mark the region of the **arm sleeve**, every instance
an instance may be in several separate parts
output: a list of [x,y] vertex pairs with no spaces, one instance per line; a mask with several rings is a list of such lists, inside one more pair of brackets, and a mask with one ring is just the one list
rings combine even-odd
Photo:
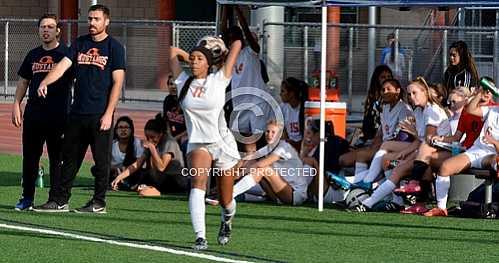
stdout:
[[113,41],[112,44],[113,45],[112,52],[112,62],[111,69],[112,71],[120,69],[126,70],[126,61],[124,47],[116,41]]
[[21,66],[18,71],[18,75],[23,78],[27,80],[31,80],[33,75],[31,67],[31,52],[29,52],[25,58]]

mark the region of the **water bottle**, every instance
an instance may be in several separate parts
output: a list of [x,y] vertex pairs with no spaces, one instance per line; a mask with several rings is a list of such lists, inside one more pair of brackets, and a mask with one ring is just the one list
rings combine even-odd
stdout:
[[460,154],[461,150],[461,146],[459,142],[455,141],[453,142],[452,143],[451,150],[452,156],[456,156],[456,155]]
[[480,80],[480,85],[486,90],[487,90],[492,93],[495,97],[499,97],[499,91],[495,84],[483,77]]
[[40,164],[38,172],[38,175],[36,181],[36,187],[41,188],[45,187],[44,186],[43,178],[44,174],[44,169],[43,165]]

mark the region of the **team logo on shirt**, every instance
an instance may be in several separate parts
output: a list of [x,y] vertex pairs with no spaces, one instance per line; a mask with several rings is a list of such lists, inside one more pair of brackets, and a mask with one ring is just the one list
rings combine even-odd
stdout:
[[47,73],[51,71],[57,64],[58,63],[54,63],[53,58],[50,56],[45,56],[41,58],[40,58],[39,62],[33,62],[32,65],[32,70],[33,74],[40,73]]
[[191,89],[192,96],[195,97],[201,97],[205,92],[205,88],[202,86],[197,86],[193,87],[193,89]]
[[83,65],[92,65],[96,66],[102,70],[103,70],[106,65],[108,60],[108,56],[101,56],[98,48],[91,48],[85,53],[80,53],[79,51],[77,59],[78,60],[78,64]]

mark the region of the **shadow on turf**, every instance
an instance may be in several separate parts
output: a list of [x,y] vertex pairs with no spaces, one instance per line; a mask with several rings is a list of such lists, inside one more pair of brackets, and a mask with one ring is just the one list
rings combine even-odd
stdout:
[[[20,172],[12,172],[0,171],[0,187],[3,186],[19,186],[21,189],[21,181],[22,173]],[[87,187],[94,184],[94,182],[93,178],[83,177],[79,177],[77,176],[75,180],[74,187],[78,187],[83,186]],[[47,178],[43,178],[45,183],[47,188],[49,186],[48,181],[49,183],[48,172],[47,174]]]
[[[175,249],[181,249],[185,251],[192,251],[191,246],[181,246],[172,244],[170,243],[175,241],[165,240],[144,240],[122,237],[122,236],[99,233],[95,233],[87,231],[82,231],[53,227],[48,227],[44,225],[40,225],[12,220],[0,218],[0,222],[11,223],[17,225],[34,227],[53,230],[82,235],[83,234],[99,238],[105,238],[110,240],[126,242],[132,242],[140,244],[160,246]],[[238,253],[221,251],[217,250],[209,249],[202,252],[209,252],[210,254],[214,254],[222,256],[231,256],[250,260],[256,260],[266,262],[275,262],[280,263],[287,262],[257,256],[240,254]],[[47,238],[65,240],[75,240],[77,239],[67,238],[60,236],[50,235],[20,231],[0,230],[0,235],[24,236],[27,237]]]

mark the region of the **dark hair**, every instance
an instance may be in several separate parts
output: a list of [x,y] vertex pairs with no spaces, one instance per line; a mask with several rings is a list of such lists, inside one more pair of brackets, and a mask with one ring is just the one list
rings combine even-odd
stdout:
[[388,72],[393,76],[392,70],[386,65],[378,65],[375,69],[371,77],[369,89],[368,91],[368,95],[365,101],[364,108],[364,117],[367,113],[367,112],[371,106],[371,104],[378,100],[380,98],[382,86],[379,82],[379,76],[384,72]]
[[116,124],[114,128],[114,133],[113,138],[118,141],[118,136],[117,131],[118,127],[118,123],[122,122],[126,122],[129,125],[130,129],[130,137],[128,138],[125,156],[123,163],[124,166],[126,167],[130,165],[136,161],[135,137],[134,134],[135,130],[134,129],[134,125],[133,121],[130,117],[126,116],[122,116],[117,119]]
[[[330,137],[334,136],[335,132],[334,131],[334,126],[332,121],[328,120],[326,120],[325,125],[325,137]],[[315,134],[319,132],[320,130],[320,119],[315,119],[311,121],[310,126],[311,131]]]
[[469,50],[466,43],[464,41],[458,40],[460,41],[453,42],[450,47],[449,50],[454,48],[455,49],[456,49],[459,55],[460,59],[459,64],[455,66],[451,65],[450,64],[449,69],[453,74],[457,73],[463,69],[466,69],[472,75],[472,79],[476,81],[478,81],[478,71],[475,63],[470,51]]
[[292,92],[300,102],[299,121],[300,130],[303,134],[304,129],[305,117],[305,102],[308,98],[308,90],[309,86],[306,82],[293,77],[288,77],[282,82],[288,91]]
[[[243,44],[244,42],[244,37],[242,29],[239,26],[235,25],[230,27],[224,32],[223,33],[223,39],[226,44],[227,42],[227,45],[230,45],[231,42],[232,44],[231,40],[235,41],[236,40],[241,40]],[[232,38],[229,36],[233,36]]]
[[163,135],[167,134],[167,124],[165,120],[161,114],[159,112],[155,117],[154,119],[151,119],[146,122],[144,130],[147,130],[155,132],[165,134]]
[[399,97],[401,100],[405,101],[406,95],[406,93],[404,89],[402,89],[402,87],[400,83],[397,79],[393,79],[393,78],[391,79],[385,79],[387,80],[383,81],[382,86],[383,86],[388,83],[395,87],[396,88],[400,90]]
[[56,21],[56,26],[57,28],[61,28],[62,27],[59,20],[58,16],[55,14],[50,14],[48,13],[43,15],[39,18],[38,23],[38,28],[40,25],[42,20],[47,19],[52,19]]
[[100,4],[96,4],[89,7],[88,12],[95,11],[102,11],[107,18],[110,18],[110,12],[109,8],[104,5]]

